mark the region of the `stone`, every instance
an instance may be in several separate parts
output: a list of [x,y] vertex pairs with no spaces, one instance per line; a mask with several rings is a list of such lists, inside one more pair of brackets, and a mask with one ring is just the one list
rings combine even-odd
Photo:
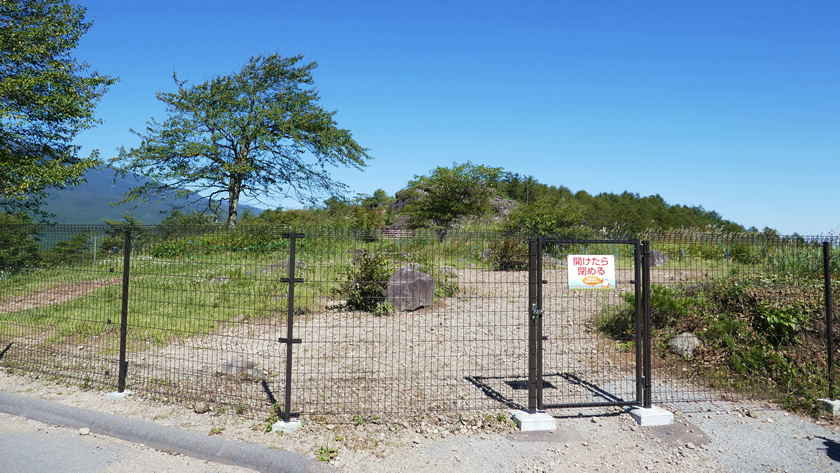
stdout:
[[685,357],[692,357],[697,349],[702,344],[700,340],[696,335],[687,332],[683,332],[670,340],[669,345],[676,354]]
[[668,257],[663,253],[659,251],[655,250],[651,250],[651,256],[650,267],[652,268],[656,267],[661,266],[668,263]]
[[255,362],[244,359],[232,359],[224,363],[221,367],[219,373],[223,375],[236,376],[241,376],[255,378],[262,378],[262,371],[256,368],[257,364]]
[[201,401],[195,403],[194,408],[194,412],[198,414],[202,414],[206,413],[210,411],[210,407],[208,403]]
[[79,435],[89,435],[90,433],[90,429],[88,428],[81,428],[79,431]]
[[411,267],[402,267],[395,271],[389,280],[386,293],[386,300],[398,311],[408,311],[415,310],[419,308],[432,306],[434,301],[435,282],[432,276]]
[[211,279],[208,284],[211,285],[222,284],[227,283],[230,279],[230,277],[226,276],[218,276]]

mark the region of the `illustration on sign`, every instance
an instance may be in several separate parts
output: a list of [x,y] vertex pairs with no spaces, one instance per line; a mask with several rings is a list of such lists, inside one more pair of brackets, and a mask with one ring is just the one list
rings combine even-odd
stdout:
[[611,290],[615,288],[615,264],[613,255],[569,255],[567,261],[569,290]]

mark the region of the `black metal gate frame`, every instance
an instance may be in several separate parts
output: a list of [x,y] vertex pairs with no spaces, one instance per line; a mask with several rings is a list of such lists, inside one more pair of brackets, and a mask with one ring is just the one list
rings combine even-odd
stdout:
[[[528,381],[529,391],[528,410],[531,414],[551,408],[590,407],[640,405],[646,408],[651,408],[651,354],[650,331],[650,246],[649,241],[641,241],[637,239],[619,240],[553,239],[539,238],[529,240],[529,352]],[[634,249],[634,262],[635,310],[636,398],[630,401],[563,404],[544,404],[543,399],[543,322],[543,299],[542,286],[549,281],[543,280],[543,248],[546,243],[589,244],[621,244],[632,245]]]

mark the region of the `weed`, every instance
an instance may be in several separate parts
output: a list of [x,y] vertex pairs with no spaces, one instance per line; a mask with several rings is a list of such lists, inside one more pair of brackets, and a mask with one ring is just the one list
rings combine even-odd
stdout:
[[317,460],[328,463],[332,460],[337,456],[338,451],[337,447],[332,447],[328,445],[322,446],[316,446],[315,453]]
[[377,424],[380,422],[380,418],[378,417],[359,414],[355,414],[352,419],[353,424],[356,426],[360,426],[369,424],[369,423],[373,424]]
[[221,435],[222,433],[225,429],[221,427],[214,427],[213,429],[212,427],[208,435],[212,436],[215,435]]

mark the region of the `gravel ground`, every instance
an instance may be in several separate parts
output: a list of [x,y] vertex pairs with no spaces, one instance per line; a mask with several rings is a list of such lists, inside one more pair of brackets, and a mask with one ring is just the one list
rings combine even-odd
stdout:
[[[197,413],[183,405],[163,405],[131,396],[119,401],[107,400],[102,393],[0,372],[0,389],[7,392],[158,423],[187,430],[210,434],[212,430],[225,437],[314,456],[326,448],[335,448],[337,453],[330,463],[341,471],[360,472],[418,471],[423,472],[470,472],[503,471],[517,472],[590,471],[594,472],[655,471],[809,472],[840,471],[840,440],[835,426],[784,412],[767,405],[725,402],[680,404],[676,407],[676,424],[662,427],[638,427],[630,416],[617,408],[556,411],[558,428],[554,433],[519,432],[508,422],[482,420],[482,413],[471,413],[461,422],[440,417],[417,423],[386,419],[364,425],[306,423],[302,429],[291,434],[265,433],[263,424],[231,414]],[[149,458],[165,455],[158,451]]]

